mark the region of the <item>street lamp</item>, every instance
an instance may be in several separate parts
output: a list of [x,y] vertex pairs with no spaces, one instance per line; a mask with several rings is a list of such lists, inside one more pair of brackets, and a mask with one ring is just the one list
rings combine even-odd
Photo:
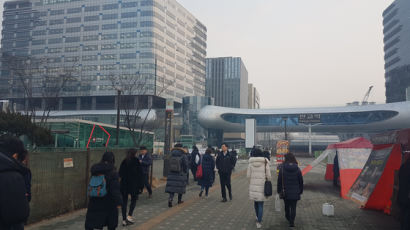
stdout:
[[287,133],[287,123],[288,117],[282,117],[282,119],[284,122],[284,126],[285,140],[288,140]]
[[[308,128],[309,136],[309,156],[312,156],[312,127],[319,125],[323,124],[322,123],[318,123],[314,124],[310,123],[307,126]],[[306,127],[306,126],[307,125],[302,124],[300,125],[302,125]]]
[[120,118],[120,109],[121,93],[122,90],[118,85],[120,83],[116,82],[117,85],[114,88],[117,90],[117,111],[116,132],[116,146],[120,145],[119,144],[119,134]]

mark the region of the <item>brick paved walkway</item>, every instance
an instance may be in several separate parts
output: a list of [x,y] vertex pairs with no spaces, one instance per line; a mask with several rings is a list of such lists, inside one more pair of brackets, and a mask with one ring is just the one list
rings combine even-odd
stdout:
[[[247,166],[246,161],[239,161],[232,181],[233,193],[233,202],[220,203],[221,198],[219,184],[217,179],[208,199],[198,197],[199,186],[194,185],[193,180],[187,189],[187,193],[183,198],[186,202],[180,206],[175,206],[169,210],[167,206],[167,195],[162,187],[155,189],[153,199],[148,199],[146,194],[141,195],[134,213],[136,221],[134,225],[123,228],[122,226],[117,228],[130,230],[139,229],[153,229],[157,230],[166,229],[196,230],[207,229],[255,229],[255,217],[253,203],[248,198],[248,181],[244,172]],[[318,167],[305,176],[305,191],[302,198],[298,205],[295,229],[310,229],[319,230],[323,229],[342,230],[346,229],[353,230],[400,229],[398,223],[391,217],[379,212],[358,209],[356,204],[348,200],[343,200],[338,195],[338,191],[332,187],[332,183],[323,180],[324,172],[324,167]],[[65,229],[76,230],[84,229],[84,221],[85,209],[78,212],[34,225],[26,228],[30,230],[61,230]],[[264,206],[263,229],[288,229],[282,208],[281,212],[274,212],[274,198],[266,202]],[[324,217],[321,213],[322,203],[329,202],[335,205],[335,217]],[[302,164],[311,160],[301,159]],[[276,186],[276,180],[272,185]]]

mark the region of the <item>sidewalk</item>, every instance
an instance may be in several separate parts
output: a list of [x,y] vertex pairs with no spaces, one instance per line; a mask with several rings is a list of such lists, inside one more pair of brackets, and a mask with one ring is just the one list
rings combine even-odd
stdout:
[[[118,229],[190,229],[197,230],[204,229],[208,230],[215,229],[255,229],[255,217],[253,203],[248,197],[248,182],[245,172],[247,165],[247,161],[239,161],[232,180],[233,194],[233,201],[225,203],[220,202],[221,197],[218,176],[208,199],[198,197],[199,187],[191,181],[183,198],[185,203],[179,206],[175,205],[172,209],[167,207],[168,194],[164,193],[163,187],[154,190],[153,199],[148,199],[146,194],[141,195],[134,213],[135,224],[124,228],[120,225]],[[341,199],[338,195],[338,190],[334,189],[331,182],[324,181],[324,167],[319,166],[305,176],[305,191],[302,198],[298,205],[295,229],[325,229],[340,230],[400,229],[397,221],[383,213],[359,209],[357,205],[351,201]],[[84,229],[85,209],[78,212],[28,227],[29,230],[61,230],[65,229],[76,230]],[[282,208],[281,212],[275,212],[273,197],[265,203],[264,210],[263,229],[288,229]],[[324,202],[331,202],[335,207],[335,217],[325,217],[320,213]],[[303,165],[311,159],[301,159]],[[276,187],[276,181],[273,181],[274,191]]]

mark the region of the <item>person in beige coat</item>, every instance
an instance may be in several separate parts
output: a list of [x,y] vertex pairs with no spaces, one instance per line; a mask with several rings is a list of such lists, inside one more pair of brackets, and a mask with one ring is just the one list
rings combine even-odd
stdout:
[[249,194],[250,200],[254,200],[254,206],[256,214],[256,220],[257,218],[256,227],[261,229],[262,225],[261,225],[263,214],[263,209],[264,201],[267,201],[267,198],[264,193],[264,189],[265,181],[271,179],[270,161],[266,158],[264,156],[263,152],[259,149],[255,149],[253,155],[249,160],[249,163],[247,173],[247,177],[250,178],[249,190]]

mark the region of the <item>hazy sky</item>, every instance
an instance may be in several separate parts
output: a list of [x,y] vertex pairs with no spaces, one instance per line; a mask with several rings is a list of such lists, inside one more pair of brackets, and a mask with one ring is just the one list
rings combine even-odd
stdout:
[[261,103],[263,107],[287,107],[333,105],[343,105],[347,102],[354,101],[361,101],[369,86],[375,85],[369,100],[379,103],[385,103],[382,19],[382,12],[393,0],[180,0],[178,1],[194,14],[208,29],[208,57],[229,56],[241,56],[249,73],[249,81],[255,84],[261,96]]
[[[256,86],[261,96],[261,103],[263,107],[288,107],[332,105],[343,105],[347,102],[356,101],[361,101],[370,84],[375,86],[369,100],[384,103],[385,99],[382,21],[382,11],[394,0],[208,0],[177,0],[196,16],[208,29],[208,57],[231,56],[241,56],[249,73],[249,81]],[[5,0],[0,0],[0,9],[1,13]]]

